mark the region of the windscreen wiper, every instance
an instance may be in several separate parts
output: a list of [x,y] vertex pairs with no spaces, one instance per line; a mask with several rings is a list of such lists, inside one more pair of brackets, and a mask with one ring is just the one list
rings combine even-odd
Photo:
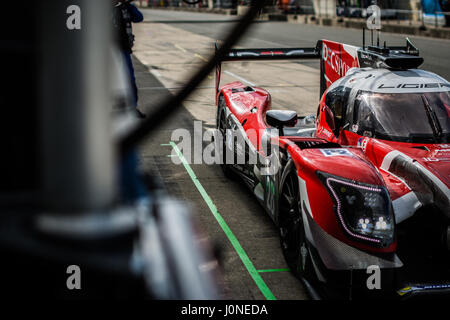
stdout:
[[434,135],[439,139],[442,137],[443,131],[438,119],[435,113],[432,109],[427,98],[422,94],[421,96],[427,115],[428,120],[432,128]]

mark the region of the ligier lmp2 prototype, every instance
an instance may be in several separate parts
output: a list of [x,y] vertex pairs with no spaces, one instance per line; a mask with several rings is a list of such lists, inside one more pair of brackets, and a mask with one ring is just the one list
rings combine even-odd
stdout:
[[[353,298],[366,295],[405,298],[448,295],[450,287],[450,83],[436,74],[417,69],[423,61],[418,51],[408,40],[405,47],[368,46],[358,47],[322,40],[313,48],[251,49],[234,49],[222,61],[289,59],[320,59],[320,101],[316,116],[298,117],[295,111],[271,110],[271,95],[263,89],[234,82],[220,87],[221,63],[217,65],[216,82],[217,125],[222,135],[223,169],[226,175],[238,174],[252,191],[279,228],[282,251],[291,270],[301,278],[312,294],[320,296]],[[265,175],[261,171],[275,158],[280,169]],[[245,161],[240,163],[234,160],[243,154]],[[234,161],[225,161],[230,152]],[[235,141],[240,135],[243,145]],[[270,148],[262,148],[267,140]],[[249,161],[255,154],[257,162]]]

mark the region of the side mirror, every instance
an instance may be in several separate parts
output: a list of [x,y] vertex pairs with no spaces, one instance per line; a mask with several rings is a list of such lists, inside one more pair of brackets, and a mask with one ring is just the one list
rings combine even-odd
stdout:
[[297,123],[297,121],[298,117],[296,112],[295,111],[283,110],[270,110],[266,112],[266,120],[267,124],[273,127],[275,127],[279,129],[279,134],[280,136],[284,135],[283,128],[286,127],[294,127]]

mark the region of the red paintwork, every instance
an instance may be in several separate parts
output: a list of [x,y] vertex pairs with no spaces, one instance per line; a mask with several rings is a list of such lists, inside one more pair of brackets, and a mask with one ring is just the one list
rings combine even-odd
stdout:
[[395,251],[397,245],[395,242],[390,246],[386,248],[376,248],[353,241],[351,241],[343,231],[336,218],[333,208],[334,204],[323,184],[317,178],[316,171],[324,172],[336,175],[344,178],[375,185],[383,185],[383,180],[371,163],[364,159],[364,155],[361,150],[354,148],[348,150],[355,156],[337,156],[330,158],[324,157],[320,150],[316,149],[307,149],[302,151],[297,146],[297,151],[293,148],[289,150],[297,167],[297,171],[300,178],[307,181],[308,195],[313,217],[316,222],[327,232],[342,241],[353,246],[366,250],[380,252],[390,252]]
[[[255,148],[260,151],[262,150],[261,143],[261,138],[263,131],[267,126],[265,119],[265,112],[271,108],[271,98],[269,93],[263,89],[257,88],[252,88],[256,91],[248,92],[240,92],[232,93],[232,89],[248,87],[239,82],[233,82],[222,87],[220,92],[224,95],[227,106],[241,124],[246,120],[247,120],[243,127],[245,131],[254,130],[254,134],[248,134],[249,139]],[[255,106],[259,111],[253,114],[251,111]]]
[[[355,54],[357,48],[355,47],[327,40],[322,40],[322,59],[324,63],[324,71],[327,77],[327,88],[334,82],[345,75],[348,70],[353,67],[359,67],[359,62]],[[348,52],[352,51],[353,55]]]
[[[437,177],[449,188],[450,182],[450,145],[401,143],[363,137],[349,131],[341,131],[337,138],[330,127],[326,120],[325,92],[320,100],[318,113],[315,138],[295,137],[277,137],[272,142],[288,152],[294,161],[299,177],[306,182],[308,196],[313,218],[321,228],[334,237],[354,247],[373,252],[395,252],[397,245],[396,240],[388,248],[378,248],[351,240],[344,232],[337,219],[333,209],[334,204],[327,190],[317,176],[317,170],[325,172],[348,179],[373,185],[385,186],[393,201],[411,192],[409,186],[404,183],[402,179],[381,168],[385,156],[393,151],[398,151],[419,163]],[[232,92],[232,89],[248,87],[240,82],[234,82],[224,86],[220,89],[216,98],[220,95],[224,96],[228,108],[241,124],[246,120],[243,126],[244,131],[255,130],[256,134],[248,134],[250,142],[262,153],[262,149],[260,145],[262,133],[268,126],[265,121],[265,112],[271,108],[271,98],[269,92],[255,87],[253,92]],[[352,67],[359,67],[355,46],[347,46],[331,41],[324,41],[322,56],[328,87],[335,81],[344,75]],[[343,156],[326,157],[319,149],[302,149],[295,143],[303,141],[334,142],[346,148],[350,154]],[[427,150],[417,149],[416,146],[424,146]],[[257,112],[252,111],[256,106]]]
[[[336,140],[323,138],[318,136],[318,138],[286,137],[279,137],[273,142],[289,152],[294,160],[300,177],[307,182],[308,194],[314,220],[327,232],[347,244],[366,250],[377,252],[391,252],[396,250],[396,242],[386,248],[376,248],[350,240],[344,233],[336,218],[333,207],[334,205],[327,191],[316,175],[317,170],[325,172],[346,178],[375,185],[383,185],[383,179],[372,164],[366,159],[364,153],[358,148],[349,149],[353,155],[328,158],[323,156],[319,149],[308,149],[302,150],[294,143],[301,141],[317,141],[324,142]],[[271,108],[270,94],[263,89],[255,88],[253,92],[232,92],[232,89],[247,87],[240,82],[233,82],[222,87],[218,94],[223,94],[229,109],[241,124],[247,119],[243,127],[251,143],[262,153],[260,142],[263,131],[269,127],[265,121],[265,112]],[[253,113],[250,111],[256,106],[257,112]],[[249,133],[249,130],[256,131],[257,135]]]

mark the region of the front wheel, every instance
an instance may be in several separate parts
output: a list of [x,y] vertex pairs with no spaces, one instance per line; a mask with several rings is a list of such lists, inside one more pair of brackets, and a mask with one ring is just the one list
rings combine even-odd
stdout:
[[279,227],[281,248],[286,261],[291,270],[296,276],[305,277],[309,277],[312,266],[311,259],[306,241],[305,231],[301,211],[301,200],[297,173],[293,161],[289,160],[282,175],[279,205]]

